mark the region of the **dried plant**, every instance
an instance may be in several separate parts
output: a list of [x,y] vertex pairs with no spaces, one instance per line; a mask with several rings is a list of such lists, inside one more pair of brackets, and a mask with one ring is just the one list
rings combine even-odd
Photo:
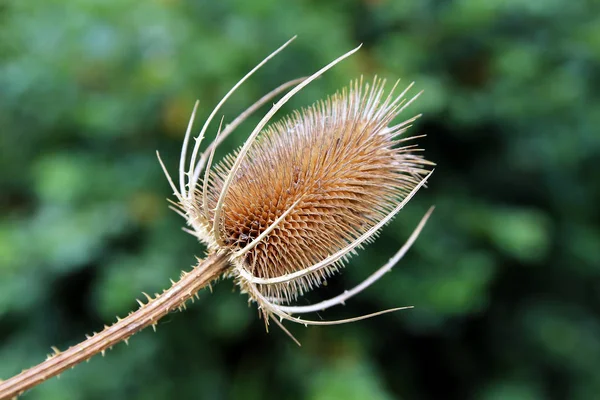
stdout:
[[[407,101],[405,97],[412,84],[399,94],[394,95],[397,84],[386,94],[384,80],[376,78],[369,84],[360,79],[330,97],[267,127],[276,112],[294,95],[329,69],[358,50],[360,46],[338,58],[309,77],[288,82],[266,95],[222,129],[222,119],[215,141],[200,154],[201,143],[211,121],[231,94],[258,69],[289,44],[290,40],[256,66],[229,91],[206,120],[188,158],[192,126],[198,106],[196,102],[183,143],[176,186],[159,156],[159,160],[177,199],[171,207],[183,217],[192,229],[185,229],[208,247],[207,256],[163,293],[154,297],[145,294],[148,301],[130,315],[63,352],[55,350],[46,361],[0,384],[0,399],[12,397],[122,341],[149,325],[155,327],[158,320],[175,309],[180,309],[204,287],[221,276],[233,277],[237,285],[261,311],[266,325],[273,321],[292,337],[282,324],[284,320],[305,324],[321,325],[345,323],[400,309],[393,309],[350,319],[334,321],[313,321],[294,316],[323,310],[339,304],[360,292],[377,280],[398,262],[417,238],[432,210],[428,211],[402,248],[385,264],[359,285],[331,299],[307,306],[294,306],[293,302],[306,292],[321,285],[326,278],[339,270],[347,259],[365,244],[373,240],[380,229],[391,220],[426,182],[433,164],[422,158],[415,144],[404,144],[413,139],[400,137],[418,116],[395,125],[390,124],[419,94]],[[215,148],[253,112],[292,86],[291,90],[276,102],[256,126],[242,147],[212,168]]]

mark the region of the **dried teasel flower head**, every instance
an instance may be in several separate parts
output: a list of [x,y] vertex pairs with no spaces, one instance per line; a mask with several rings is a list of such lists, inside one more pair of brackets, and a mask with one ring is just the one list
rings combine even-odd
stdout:
[[[290,304],[307,291],[319,286],[329,276],[339,270],[347,259],[365,244],[373,240],[378,231],[405,205],[429,177],[432,164],[420,156],[420,150],[402,135],[418,116],[393,125],[393,121],[418,95],[409,100],[405,97],[412,84],[399,94],[395,94],[396,85],[386,91],[385,81],[377,78],[366,84],[362,78],[352,82],[348,87],[326,99],[268,126],[275,113],[295,94],[331,67],[359,49],[352,50],[308,77],[286,83],[262,98],[223,129],[221,124],[214,142],[199,156],[199,148],[209,123],[229,96],[253,73],[288,44],[289,41],[264,60],[231,89],[210,115],[195,142],[188,166],[187,153],[191,129],[197,108],[196,104],[182,148],[178,189],[164,169],[177,198],[176,209],[192,228],[190,232],[207,245],[209,253],[226,254],[230,264],[227,274],[234,277],[238,285],[263,312],[266,320],[273,316],[297,322],[323,324],[349,321],[308,321],[291,315],[317,311],[339,304],[368,286],[391,268],[404,254],[417,237],[431,211],[426,214],[407,242],[393,258],[359,286],[332,299],[310,306],[294,306]],[[245,119],[261,106],[290,87],[294,87],[275,104],[254,129],[243,146],[212,168],[215,147]]]
[[[305,292],[318,286],[330,275],[336,272],[355,251],[373,239],[379,230],[395,216],[428,179],[432,164],[420,156],[419,149],[402,136],[417,116],[394,125],[393,121],[416,97],[405,99],[410,86],[397,95],[393,94],[397,84],[387,91],[384,81],[376,78],[367,84],[360,79],[328,98],[267,127],[276,112],[295,94],[334,65],[358,50],[352,50],[308,77],[286,83],[262,98],[221,130],[222,120],[215,141],[200,154],[201,142],[210,123],[222,105],[247,78],[287,45],[288,41],[240,80],[211,112],[193,146],[188,165],[188,150],[192,126],[198,104],[194,108],[182,147],[177,188],[159,157],[160,162],[177,199],[172,208],[184,217],[191,229],[186,229],[208,246],[208,257],[161,294],[145,295],[147,303],[140,302],[140,308],[78,344],[62,352],[55,348],[47,360],[0,383],[0,398],[10,398],[123,341],[147,326],[156,327],[157,321],[174,309],[181,308],[203,287],[222,274],[233,276],[241,290],[249,294],[249,300],[257,303],[267,325],[272,320],[288,333],[279,320],[318,325],[344,323],[399,309],[393,309],[355,318],[335,321],[314,321],[300,318],[292,315],[319,311],[344,302],[376,281],[399,261],[418,236],[431,212],[427,212],[404,245],[390,260],[357,286],[331,299],[307,306],[297,306],[290,304]],[[260,107],[290,87],[294,87],[274,104],[253,130],[242,147],[212,168],[215,149],[239,124]]]

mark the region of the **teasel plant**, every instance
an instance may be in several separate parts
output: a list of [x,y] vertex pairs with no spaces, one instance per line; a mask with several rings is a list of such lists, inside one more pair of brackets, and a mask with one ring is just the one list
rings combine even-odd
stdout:
[[[191,134],[198,106],[196,102],[184,137],[176,179],[172,178],[157,151],[157,156],[175,197],[170,207],[184,219],[188,227],[183,229],[207,246],[206,255],[167,289],[153,296],[144,293],[145,301],[137,300],[141,307],[61,353],[56,347],[44,362],[0,383],[0,399],[12,398],[107,349],[149,326],[155,328],[160,319],[174,310],[183,309],[202,289],[221,277],[232,278],[242,293],[247,293],[249,303],[255,303],[267,328],[272,321],[299,344],[283,325],[285,321],[306,325],[331,325],[351,322],[410,307],[395,308],[353,318],[332,321],[306,319],[299,315],[322,311],[345,302],[378,280],[402,258],[418,237],[433,209],[429,209],[402,247],[383,265],[357,286],[329,299],[310,305],[294,305],[298,299],[324,283],[326,279],[340,271],[349,258],[365,245],[373,241],[379,232],[409,201],[431,176],[434,164],[422,157],[413,137],[403,137],[404,133],[420,115],[414,116],[394,125],[393,121],[421,94],[407,98],[411,85],[396,95],[398,82],[386,91],[385,81],[376,77],[368,82],[360,78],[351,82],[349,86],[325,99],[269,125],[275,114],[296,94],[328,70],[359,50],[360,46],[344,54],[308,77],[287,82],[264,96],[224,127],[222,118],[214,141],[201,152],[201,145],[210,124],[228,98],[254,73],[289,44],[294,37],[268,56],[238,82],[213,109],[195,139]],[[261,119],[240,148],[213,166],[215,150],[247,117],[289,89]]]

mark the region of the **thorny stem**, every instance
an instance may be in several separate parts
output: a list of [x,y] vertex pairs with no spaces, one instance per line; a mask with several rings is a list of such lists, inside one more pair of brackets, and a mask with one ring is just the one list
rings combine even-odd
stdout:
[[112,327],[105,326],[104,330],[91,336],[84,341],[62,352],[55,350],[55,354],[50,356],[47,360],[5,381],[0,381],[0,400],[9,399],[14,397],[52,377],[56,376],[99,353],[104,353],[108,349],[122,341],[126,341],[134,334],[151,325],[155,325],[163,317],[172,311],[185,306],[186,301],[192,298],[200,290],[223,273],[228,263],[226,255],[212,255],[201,261],[192,271],[182,274],[181,279],[152,300],[148,295],[149,301],[125,318],[119,319]]

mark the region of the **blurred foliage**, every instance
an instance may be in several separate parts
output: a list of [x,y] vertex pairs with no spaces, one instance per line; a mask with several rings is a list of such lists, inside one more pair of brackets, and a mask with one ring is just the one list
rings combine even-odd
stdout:
[[[241,88],[223,109],[227,121],[280,82],[309,74],[362,41],[364,48],[293,98],[286,112],[324,97],[361,74],[413,81],[425,92],[409,112],[425,114],[411,132],[429,135],[419,140],[438,167],[430,183],[348,268],[310,299],[330,296],[358,282],[395,252],[431,203],[438,207],[421,237],[400,265],[368,291],[322,317],[333,319],[409,304],[416,309],[339,327],[290,327],[304,346],[299,348],[274,326],[267,335],[262,321],[228,280],[217,285],[184,313],[171,315],[159,324],[157,333],[143,331],[130,342],[28,392],[26,399],[379,399],[592,399],[600,397],[600,131],[600,8],[595,0],[370,0],[322,1],[64,0],[0,1],[0,365],[0,377],[6,378],[42,360],[52,344],[64,349],[134,308],[141,291],[158,292],[204,252],[192,237],[180,231],[181,219],[167,209],[168,187],[153,153],[158,148],[173,171],[176,167],[180,142],[195,99],[201,100],[201,120],[236,81],[269,52],[297,33],[298,39]],[[257,116],[223,145],[218,157],[242,143]]]

